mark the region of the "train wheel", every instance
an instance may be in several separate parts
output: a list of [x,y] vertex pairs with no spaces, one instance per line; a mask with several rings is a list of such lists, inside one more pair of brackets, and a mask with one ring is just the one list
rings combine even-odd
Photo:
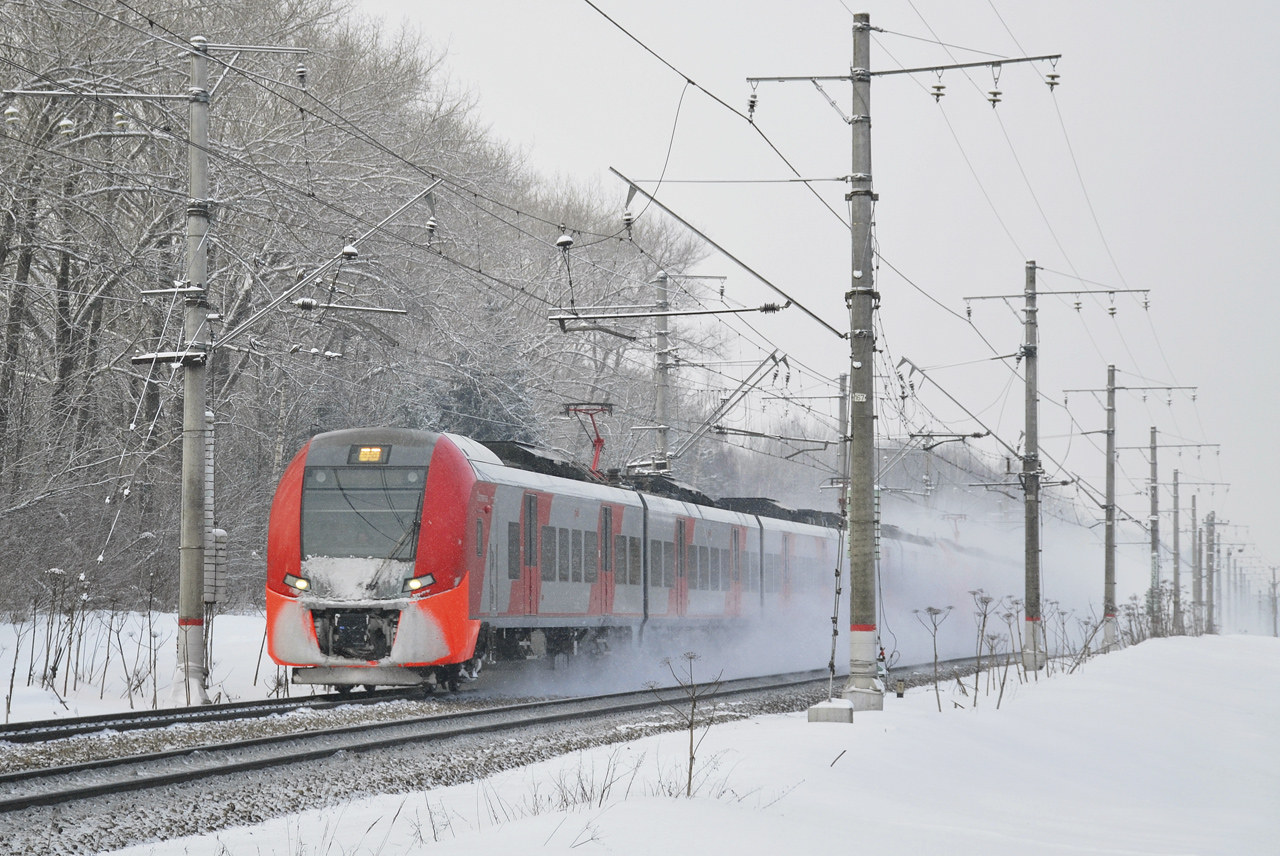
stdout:
[[352,685],[334,685],[334,688],[338,695],[342,696],[346,696],[350,694],[353,688]]
[[376,691],[377,688],[376,685],[371,685],[367,684],[362,686],[366,693],[372,693]]
[[450,691],[455,693],[460,690],[460,681],[457,677],[453,677],[448,680],[447,684]]

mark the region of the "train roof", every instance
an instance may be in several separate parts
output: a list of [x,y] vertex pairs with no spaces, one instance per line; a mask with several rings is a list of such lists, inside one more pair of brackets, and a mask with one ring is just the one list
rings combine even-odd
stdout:
[[602,475],[556,451],[517,441],[484,441],[481,445],[493,454],[506,466],[531,472],[595,484],[603,484],[706,507],[830,528],[840,528],[843,524],[839,514],[809,509],[793,509],[783,506],[772,499],[761,497],[736,497],[716,499],[663,473],[627,474],[611,471]]

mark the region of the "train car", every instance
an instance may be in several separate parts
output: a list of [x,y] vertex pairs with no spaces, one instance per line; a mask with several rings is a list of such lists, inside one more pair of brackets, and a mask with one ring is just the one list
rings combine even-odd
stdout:
[[377,428],[329,432],[312,438],[291,462],[279,483],[270,518],[266,587],[269,654],[279,664],[293,667],[293,682],[338,686],[458,686],[459,680],[477,675],[482,660],[547,660],[559,666],[572,657],[637,642],[645,632],[678,632],[696,628],[722,630],[760,620],[793,618],[830,605],[827,582],[837,557],[838,532],[831,528],[708,505],[609,484],[564,478],[509,466],[490,449],[465,437],[405,429]]

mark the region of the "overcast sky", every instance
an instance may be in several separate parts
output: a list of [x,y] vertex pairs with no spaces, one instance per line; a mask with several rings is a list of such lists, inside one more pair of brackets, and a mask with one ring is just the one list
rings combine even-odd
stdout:
[[[848,230],[805,186],[796,184],[682,184],[681,179],[786,179],[794,176],[752,128],[683,77],[745,112],[752,76],[846,74],[851,60],[851,9],[872,14],[872,70],[987,59],[1060,53],[1061,86],[1052,94],[1044,81],[1048,63],[1004,66],[998,81],[1003,101],[993,110],[986,93],[997,86],[989,68],[946,72],[941,104],[930,97],[934,74],[877,78],[872,86],[873,159],[881,256],[954,316],[884,266],[878,271],[885,345],[894,361],[906,356],[933,376],[1014,445],[1021,431],[1023,393],[1000,362],[955,366],[993,356],[978,331],[1003,355],[1018,350],[1019,317],[1000,301],[973,302],[973,327],[965,321],[965,296],[1021,293],[1026,259],[1037,260],[1040,289],[1151,288],[1149,310],[1140,295],[1043,297],[1040,388],[1055,403],[1042,405],[1042,449],[1101,489],[1104,475],[1103,437],[1079,435],[1106,426],[1100,399],[1073,393],[1065,410],[1063,389],[1104,387],[1108,362],[1116,364],[1122,386],[1196,386],[1197,392],[1123,392],[1118,399],[1119,446],[1145,446],[1153,424],[1164,444],[1221,443],[1221,449],[1166,449],[1160,454],[1161,482],[1181,470],[1184,527],[1195,482],[1230,482],[1231,488],[1200,486],[1199,507],[1250,529],[1228,532],[1228,539],[1254,541],[1271,561],[1280,561],[1275,478],[1280,459],[1275,440],[1279,299],[1272,283],[1277,259],[1277,87],[1280,57],[1272,46],[1280,13],[1273,3],[1085,2],[1066,4],[940,0],[905,2],[701,2],[597,0],[597,6],[682,72],[674,73],[582,0],[361,0],[366,13],[419,28],[443,52],[454,86],[476,96],[480,114],[496,135],[525,152],[532,168],[615,195],[620,218],[626,191],[609,166],[634,179],[657,179],[671,150],[659,199],[835,326],[848,326],[842,296],[849,286]],[[764,83],[758,89],[757,124],[806,178],[833,179],[850,173],[849,127],[811,83]],[[845,344],[797,311],[752,321],[769,338],[819,374],[832,378],[848,366]],[[1121,506],[1145,518],[1148,462],[1143,451],[1122,451]],[[726,297],[750,305],[773,296],[724,257],[712,255],[697,272],[728,275]],[[920,402],[959,430],[974,430],[935,390],[924,388]],[[843,183],[827,181],[812,185],[837,212],[846,213]],[[824,84],[843,112],[849,113],[849,86]],[[818,380],[800,372],[795,389],[819,394]]]

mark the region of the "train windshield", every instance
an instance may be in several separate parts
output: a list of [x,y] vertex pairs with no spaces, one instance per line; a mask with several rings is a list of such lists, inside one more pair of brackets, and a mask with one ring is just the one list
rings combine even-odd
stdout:
[[384,467],[309,467],[305,470],[301,515],[301,549],[304,559],[317,556],[411,560],[415,556],[427,468]]

